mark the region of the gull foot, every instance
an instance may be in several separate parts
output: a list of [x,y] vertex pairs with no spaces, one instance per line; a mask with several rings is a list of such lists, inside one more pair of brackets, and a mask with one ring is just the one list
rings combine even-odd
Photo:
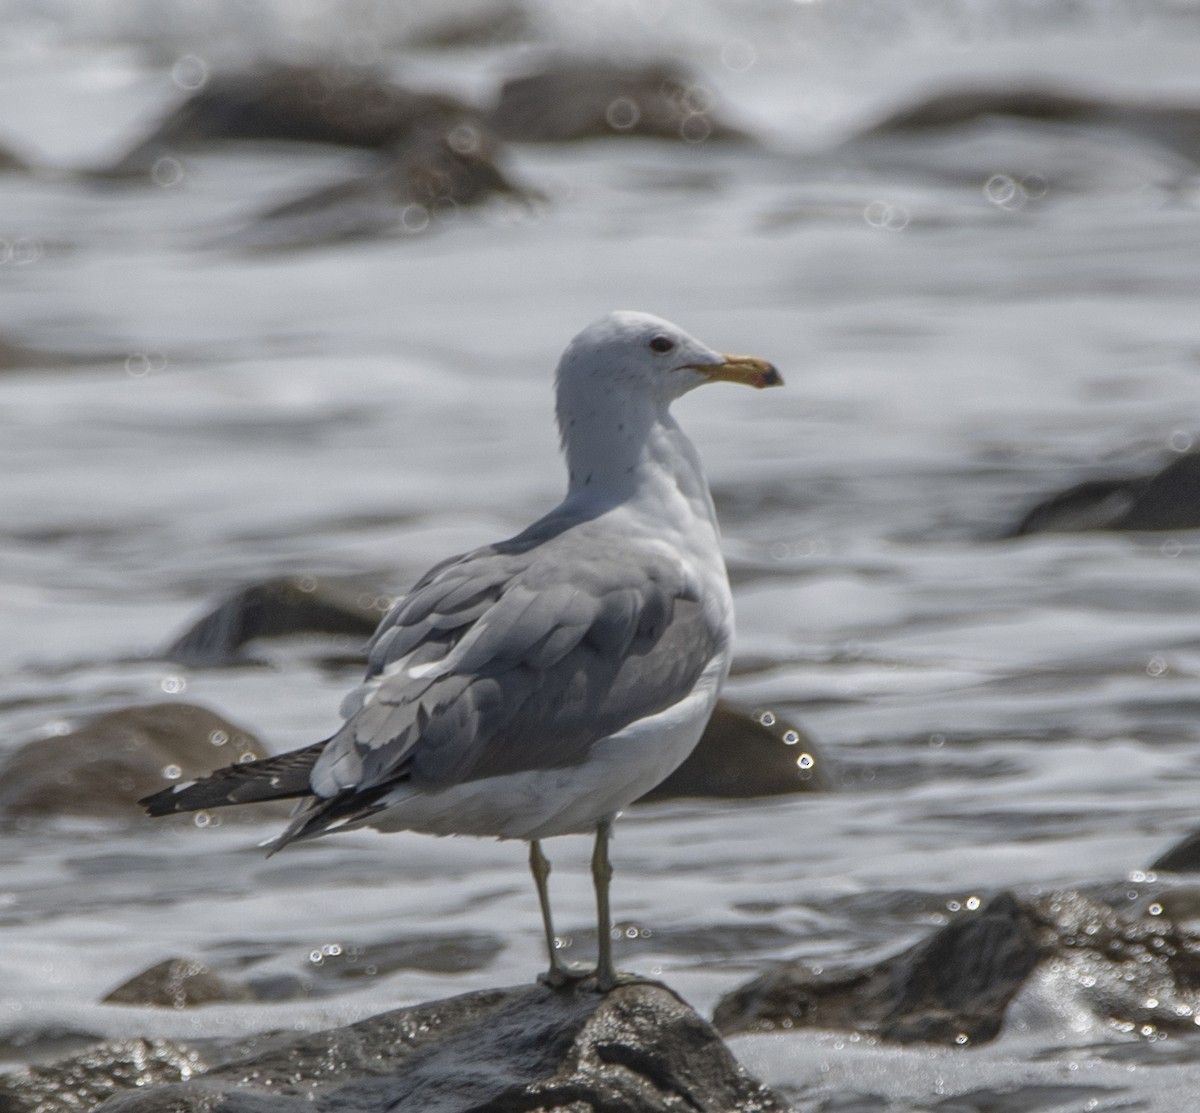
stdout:
[[537,981],[541,984],[553,989],[572,989],[591,979],[595,979],[595,969],[578,964],[563,965],[556,962],[548,971],[539,975]]
[[648,980],[634,973],[616,971],[605,977],[601,976],[598,970],[578,964],[568,966],[556,965],[538,977],[539,983],[555,990],[574,990],[578,988],[588,991],[604,994],[619,986],[644,983]]

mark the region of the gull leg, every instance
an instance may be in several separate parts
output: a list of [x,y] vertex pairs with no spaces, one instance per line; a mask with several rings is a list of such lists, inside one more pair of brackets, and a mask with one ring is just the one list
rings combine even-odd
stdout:
[[596,896],[598,943],[598,959],[596,971],[597,988],[602,992],[607,992],[617,984],[617,975],[613,964],[612,947],[612,927],[609,897],[609,888],[612,875],[612,869],[608,852],[608,844],[611,837],[613,816],[601,820],[597,827],[592,862],[592,872]]
[[545,981],[552,986],[563,985],[569,978],[568,972],[560,963],[557,955],[547,882],[551,869],[550,863],[541,850],[540,840],[530,840],[530,867],[537,891],[550,963],[549,971],[545,976]]

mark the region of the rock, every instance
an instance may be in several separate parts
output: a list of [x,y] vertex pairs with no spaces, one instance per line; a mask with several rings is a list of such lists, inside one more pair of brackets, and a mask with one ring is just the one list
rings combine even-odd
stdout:
[[329,996],[365,987],[370,981],[399,971],[412,970],[455,975],[486,968],[504,947],[502,939],[490,933],[464,932],[376,940],[365,944],[349,943],[329,944],[316,951],[305,950],[297,972],[277,971],[245,975],[241,971],[264,959],[277,957],[282,949],[278,943],[254,943],[233,954],[226,952],[210,963],[197,958],[177,957],[165,960],[128,979],[102,999],[102,1003],[181,1009],[226,1002],[276,1002]]
[[1149,868],[1153,871],[1165,871],[1179,873],[1200,872],[1200,828],[1171,847],[1158,857]]
[[771,711],[750,712],[720,700],[697,746],[683,764],[638,802],[646,802],[679,797],[741,798],[827,790],[833,786],[826,762],[811,741],[801,730]]
[[147,176],[161,160],[223,140],[273,140],[298,141],[381,150],[401,144],[415,134],[435,131],[448,136],[462,125],[482,130],[476,111],[450,96],[409,90],[388,80],[372,69],[350,66],[313,66],[273,63],[253,70],[211,76],[199,90],[168,114],[152,133],[99,175],[107,177]]
[[995,89],[967,88],[954,89],[927,97],[886,117],[862,133],[863,137],[873,137],[957,126],[987,117],[1000,116],[1056,122],[1094,121],[1109,109],[1106,102],[1051,88],[1028,87]]
[[1121,884],[1105,902],[1071,890],[1040,898],[1035,905],[1057,932],[1054,961],[1043,968],[1051,997],[1088,1008],[1096,1017],[1124,1031],[1152,1035],[1169,1032],[1194,1034],[1200,1010],[1200,934],[1197,930],[1197,894],[1183,889],[1146,895],[1131,906],[1129,884]]
[[0,173],[27,173],[30,169],[28,163],[6,145],[0,144]]
[[184,703],[164,703],[120,709],[97,717],[71,733],[34,740],[17,749],[0,771],[0,817],[11,819],[44,818],[57,815],[133,820],[142,814],[136,801],[172,779],[187,779],[209,771],[213,765],[264,756],[259,740],[249,731],[200,706]]
[[5,1063],[40,1061],[64,1055],[95,1044],[102,1038],[94,1032],[66,1025],[49,1023],[40,1025],[18,1024],[0,1033],[0,1061]]
[[1189,453],[1178,457],[1153,476],[1122,479],[1099,479],[1085,481],[1034,506],[1007,535],[1018,536],[1051,531],[1084,531],[1099,530],[1154,531],[1187,530],[1200,528],[1200,453]]
[[68,1113],[111,1094],[95,1113],[300,1113],[303,1109],[320,1113],[453,1113],[488,1110],[523,1110],[564,1113],[622,1109],[650,1113],[682,1109],[720,1113],[783,1111],[786,1107],[766,1088],[743,1072],[712,1027],[663,986],[637,981],[601,995],[582,987],[560,992],[539,985],[482,991],[385,1013],[348,1026],[299,1037],[267,1039],[268,1049],[231,1062],[216,1048],[202,1053],[175,1045],[133,1041],[104,1045],[82,1056],[0,1078],[0,1105],[17,1113]]
[[409,45],[419,48],[443,50],[484,47],[526,42],[535,37],[537,31],[525,6],[508,0],[489,0],[488,4],[461,11],[452,8],[432,10],[435,17],[431,23],[417,29],[408,38]]
[[[141,1086],[152,1086],[189,1077],[194,1069],[203,1069],[203,1062],[195,1051],[171,1041],[132,1039],[102,1043],[69,1057],[45,1064],[37,1064],[0,1075],[0,1110],[4,1113],[79,1113],[90,1110],[113,1095]],[[156,1113],[166,1113],[171,1108],[163,1104]]]
[[178,1009],[219,1002],[251,1000],[252,996],[245,988],[225,979],[198,960],[185,958],[171,958],[157,964],[114,989],[101,1000],[105,1004],[145,1005]]
[[[102,352],[85,353],[39,348],[0,336],[0,372],[90,367],[112,363],[119,364],[127,358],[128,353]],[[24,255],[26,261],[37,257],[42,251],[41,246],[34,240],[19,240],[9,248],[17,256]]]
[[868,968],[815,973],[803,962],[782,963],[722,998],[714,1012],[714,1023],[723,1034],[800,1027],[848,1029],[904,1043],[979,1044],[997,1036],[1008,1004],[1050,950],[1055,937],[1035,912],[1008,893],[1000,893],[977,912],[966,913],[918,945]]
[[446,974],[457,974],[486,968],[505,946],[498,936],[488,933],[463,931],[454,933],[402,937],[359,944],[340,944],[334,953],[321,954],[319,961],[311,961],[305,975],[310,984],[330,993],[341,992],[354,983],[404,970],[416,970]]
[[1089,1011],[1097,1020],[1130,1033],[1194,1032],[1200,1011],[1200,933],[1196,928],[1200,894],[1176,889],[1142,897],[1132,906],[1128,883],[1121,883],[1104,900],[1069,889],[1034,899],[1018,899],[1006,892],[995,897],[978,912],[966,913],[907,951],[865,968],[815,974],[799,961],[776,965],[719,1001],[713,1020],[724,1034],[802,1027],[847,1029],[903,1043],[980,1044],[999,1034],[1006,1010],[1018,992],[1028,986],[1071,1016]]
[[635,135],[697,143],[712,140],[746,139],[745,135],[719,119],[714,112],[714,94],[691,78],[684,69],[667,62],[631,66],[601,59],[562,58],[535,72],[508,80],[503,84],[497,104],[486,122],[503,139],[530,142],[555,142],[621,135]]
[[285,576],[249,586],[229,596],[177,638],[164,652],[163,657],[193,667],[210,667],[246,663],[245,647],[254,640],[308,633],[349,636],[365,644],[392,602],[391,598],[368,588],[358,581],[335,577]]
[[1200,162],[1200,104],[1143,103],[1122,103],[1051,88],[1033,86],[1022,88],[960,88],[934,95],[889,116],[864,132],[860,138],[876,138],[958,127],[988,118],[1001,117],[1075,126],[1118,127],[1195,162]]
[[367,175],[348,179],[270,209],[224,240],[228,245],[252,248],[296,247],[386,233],[409,235],[426,232],[457,216],[462,208],[479,206],[497,197],[531,203],[536,195],[514,184],[497,165],[500,150],[494,139],[475,127],[462,124],[448,134],[439,129],[416,133],[382,157],[379,168]]

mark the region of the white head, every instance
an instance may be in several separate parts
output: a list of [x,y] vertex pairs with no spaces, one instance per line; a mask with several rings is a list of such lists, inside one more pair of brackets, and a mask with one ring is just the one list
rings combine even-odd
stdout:
[[724,354],[706,346],[670,322],[641,312],[615,311],[588,326],[572,340],[561,357],[557,372],[557,418],[574,486],[583,477],[626,470],[643,450],[654,426],[675,428],[667,412],[671,402],[694,388],[713,381],[731,381],[760,388],[782,384],[782,378],[772,364],[752,357]]
[[674,324],[649,314],[631,311],[613,311],[587,327],[570,342],[559,362],[557,376],[559,420],[562,428],[564,403],[599,404],[605,396],[634,395],[650,401],[655,407],[663,407],[694,388],[711,381],[733,381],[761,388],[783,383],[779,373],[770,363],[750,357],[724,354],[707,347]]

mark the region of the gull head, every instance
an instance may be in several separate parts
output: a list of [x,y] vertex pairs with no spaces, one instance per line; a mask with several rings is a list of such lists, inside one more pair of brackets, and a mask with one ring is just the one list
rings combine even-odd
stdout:
[[557,376],[560,424],[566,410],[593,409],[606,399],[661,408],[696,387],[715,381],[740,383],[758,388],[781,385],[783,380],[774,365],[757,358],[718,352],[697,340],[675,324],[646,313],[616,310],[588,326],[571,341],[560,360]]
[[[682,437],[668,412],[672,401],[706,382],[727,381],[760,388],[783,384],[774,365],[754,357],[726,354],[708,347],[672,323],[645,313],[618,310],[589,325],[570,342],[559,362],[557,374],[557,418],[568,467],[571,492],[600,491],[611,498],[635,485],[660,432],[671,428]],[[685,437],[677,455],[689,457],[686,462],[669,461],[670,467],[683,467],[700,474]]]

